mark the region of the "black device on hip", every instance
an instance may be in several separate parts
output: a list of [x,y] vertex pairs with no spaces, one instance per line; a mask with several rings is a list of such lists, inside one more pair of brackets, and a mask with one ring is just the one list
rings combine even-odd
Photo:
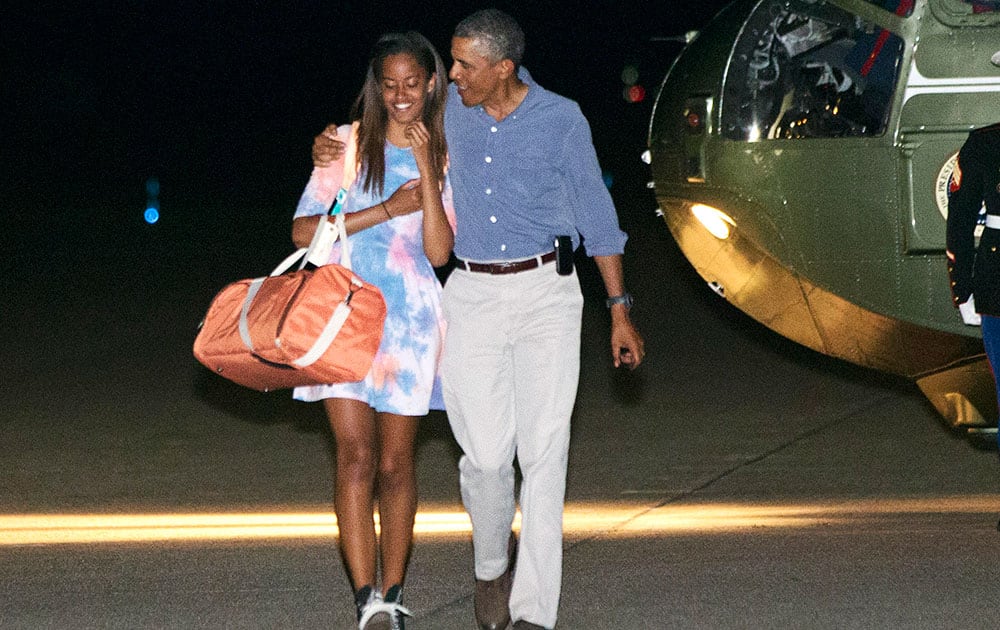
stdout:
[[557,236],[554,243],[556,258],[556,270],[559,275],[570,275],[573,271],[573,250],[571,236]]

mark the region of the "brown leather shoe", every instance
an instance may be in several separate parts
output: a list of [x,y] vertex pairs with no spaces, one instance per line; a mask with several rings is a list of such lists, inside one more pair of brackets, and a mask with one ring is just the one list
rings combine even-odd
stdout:
[[500,576],[493,580],[476,580],[475,586],[474,605],[476,620],[481,630],[505,630],[510,622],[509,607],[513,570],[515,562],[517,541],[512,531],[509,538],[508,549],[508,565],[505,571]]

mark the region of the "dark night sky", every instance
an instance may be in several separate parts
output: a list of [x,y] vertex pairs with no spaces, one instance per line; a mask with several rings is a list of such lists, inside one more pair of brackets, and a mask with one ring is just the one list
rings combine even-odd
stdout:
[[[288,181],[290,172],[307,174],[309,139],[328,121],[344,121],[349,103],[360,87],[366,56],[373,41],[381,32],[413,28],[425,34],[439,47],[447,65],[450,34],[457,21],[482,4],[465,2],[391,3],[316,1],[279,2],[165,1],[138,0],[129,2],[39,3],[4,18],[3,66],[6,154],[10,164],[8,193],[54,202],[108,197],[122,201],[150,175],[160,176],[166,194],[178,187],[217,195],[238,186],[241,196],[299,189],[303,181]],[[659,45],[643,44],[652,35],[677,35],[702,25],[724,2],[644,2],[620,1],[561,4],[544,2],[503,2],[491,4],[511,12],[524,26],[529,43],[525,63],[541,84],[580,102],[601,142],[606,134],[620,133],[614,118],[631,113],[620,97],[620,69],[631,56],[655,54]],[[645,81],[652,87],[665,69],[649,65]]]
[[[679,46],[648,41],[653,36],[674,36],[703,26],[726,2],[719,0],[638,1],[618,0],[563,5],[545,2],[496,2],[381,3],[292,0],[282,2],[165,0],[71,3],[46,1],[21,9],[3,8],[0,105],[4,166],[0,171],[0,230],[17,235],[13,265],[31,265],[40,253],[68,265],[96,252],[122,250],[128,265],[168,264],[183,274],[190,251],[215,250],[233,266],[226,273],[245,273],[248,262],[264,267],[287,251],[289,219],[310,171],[309,149],[314,135],[328,122],[346,122],[349,105],[360,88],[369,48],[382,32],[411,29],[423,32],[438,48],[446,62],[454,24],[474,10],[492,5],[512,13],[528,36],[525,64],[540,84],[579,102],[591,124],[602,167],[614,174],[613,196],[624,191],[644,191],[648,177],[639,161],[655,90]],[[651,91],[643,104],[627,104],[622,97],[621,69],[628,62],[639,62],[640,80]],[[160,181],[160,221],[151,227],[143,221],[147,178]],[[620,212],[648,212],[650,203],[618,203]]]

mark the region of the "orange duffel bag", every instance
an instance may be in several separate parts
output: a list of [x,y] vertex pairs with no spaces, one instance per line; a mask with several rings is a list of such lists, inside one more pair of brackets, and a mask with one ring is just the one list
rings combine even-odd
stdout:
[[[194,356],[206,367],[232,381],[259,391],[264,391],[308,385],[358,381],[366,377],[381,341],[387,307],[379,289],[363,280],[350,270],[350,253],[341,213],[333,226],[322,218],[310,247],[300,249],[287,258],[267,277],[241,280],[227,285],[213,299],[194,343]],[[329,228],[336,228],[341,240],[341,264],[324,264],[314,269],[304,268],[308,260],[326,260],[336,234]],[[290,273],[285,272],[301,259],[299,269]],[[325,248],[325,253],[314,256],[313,251]]]

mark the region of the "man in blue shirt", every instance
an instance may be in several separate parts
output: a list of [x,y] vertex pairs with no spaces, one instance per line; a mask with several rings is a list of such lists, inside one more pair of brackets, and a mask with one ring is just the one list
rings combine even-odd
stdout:
[[[457,226],[455,253],[459,263],[446,284],[443,297],[447,327],[442,373],[446,407],[453,432],[464,453],[459,465],[463,500],[472,520],[476,582],[476,618],[482,628],[503,628],[511,617],[515,628],[554,627],[557,615],[562,565],[562,519],[571,416],[578,384],[582,299],[578,278],[569,270],[561,276],[551,262],[555,238],[570,235],[574,250],[582,238],[589,255],[594,257],[609,296],[613,364],[636,367],[643,359],[643,341],[629,319],[631,299],[624,287],[621,260],[626,236],[619,228],[616,212],[602,178],[588,124],[576,103],[540,87],[520,64],[524,48],[524,33],[510,16],[492,9],[472,14],[456,27],[451,50],[453,61],[445,121]],[[514,572],[511,526],[515,513],[513,460],[516,454],[522,475],[520,543]]]
[[[443,302],[447,327],[442,364],[442,381],[449,422],[463,453],[459,464],[462,498],[472,522],[475,563],[475,615],[480,629],[503,629],[513,619],[515,628],[552,628],[556,622],[561,585],[563,509],[571,418],[579,378],[582,293],[571,263],[573,250],[582,242],[595,261],[606,288],[611,318],[610,348],[614,365],[636,368],[644,358],[644,342],[628,317],[632,299],[623,286],[622,255],[627,237],[619,228],[616,212],[603,180],[587,122],[576,103],[541,88],[521,65],[525,36],[515,20],[501,11],[485,10],[470,15],[455,28],[451,52],[453,60],[445,119],[457,229],[454,250],[458,263],[445,284]],[[520,504],[522,516],[519,545],[511,531],[515,510],[514,456],[522,473]],[[314,145],[313,157],[320,165],[337,151],[334,143],[321,134]],[[555,242],[564,235],[561,248],[571,264],[557,265]]]

